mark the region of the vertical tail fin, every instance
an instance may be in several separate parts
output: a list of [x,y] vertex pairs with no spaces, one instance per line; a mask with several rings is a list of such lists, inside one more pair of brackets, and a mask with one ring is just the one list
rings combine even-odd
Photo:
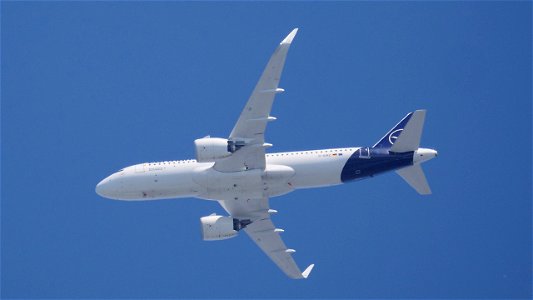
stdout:
[[426,110],[418,110],[413,112],[412,116],[391,148],[390,151],[399,153],[412,151],[416,151],[419,147],[425,119]]
[[372,148],[390,148],[390,151],[400,153],[404,152],[415,151],[418,149],[419,145],[425,118],[426,110],[417,110],[410,113],[406,116],[392,129],[377,143]]
[[426,114],[426,110],[417,110],[407,115],[377,143],[372,148],[381,148],[388,149],[390,153],[400,153],[413,152],[413,165],[395,171],[400,176],[413,188],[421,195],[427,195],[432,193],[420,164],[437,156],[437,151],[431,149],[419,148],[422,133]]
[[403,130],[404,128],[411,118],[413,114],[413,112],[411,112],[408,114],[397,124],[382,137],[372,148],[390,148],[395,142]]

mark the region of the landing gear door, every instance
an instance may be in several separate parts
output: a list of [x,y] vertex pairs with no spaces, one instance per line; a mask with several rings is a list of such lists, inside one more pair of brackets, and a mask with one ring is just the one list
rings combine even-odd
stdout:
[[370,152],[369,147],[363,147],[359,149],[359,158],[368,159],[370,158]]
[[141,173],[145,172],[145,165],[147,164],[139,164],[135,166],[135,172],[137,173]]

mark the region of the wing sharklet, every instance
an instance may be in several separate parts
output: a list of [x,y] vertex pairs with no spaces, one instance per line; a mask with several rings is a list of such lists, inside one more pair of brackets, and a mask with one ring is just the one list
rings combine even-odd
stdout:
[[303,273],[302,271],[302,275],[304,279],[307,279],[313,269],[315,265],[314,264],[310,264],[304,271]]
[[289,34],[280,44],[280,45],[285,44],[291,44],[298,30],[298,28],[294,28]]

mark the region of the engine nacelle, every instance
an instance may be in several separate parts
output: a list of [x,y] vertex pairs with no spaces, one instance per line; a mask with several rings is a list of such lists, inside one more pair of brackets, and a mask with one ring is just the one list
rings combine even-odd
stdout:
[[196,159],[199,162],[213,162],[217,159],[224,158],[229,156],[232,154],[228,150],[228,140],[221,138],[215,138],[205,137],[207,138],[196,139],[194,142],[195,145]]
[[200,218],[201,223],[202,235],[203,240],[208,241],[228,239],[237,236],[238,231],[234,229],[234,218],[217,215],[212,215]]

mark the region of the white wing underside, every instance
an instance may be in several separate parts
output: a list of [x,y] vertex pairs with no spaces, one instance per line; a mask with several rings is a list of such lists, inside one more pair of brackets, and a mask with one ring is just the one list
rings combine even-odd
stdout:
[[[228,140],[240,146],[231,156],[216,161],[213,168],[221,172],[237,172],[255,169],[265,169],[266,165],[265,156],[265,148],[271,145],[265,143],[264,133],[268,122],[275,120],[270,114],[275,95],[284,91],[278,86],[289,48],[297,32],[297,27],[282,41],[273,54],[254,89],[230,135]],[[268,198],[247,197],[239,195],[238,200],[230,199],[220,199],[219,202],[228,213],[235,218],[243,220],[248,219],[253,222],[243,229],[250,237],[285,274],[292,278],[297,279],[307,278],[314,265],[310,265],[304,272],[300,271],[291,255],[296,251],[287,248],[280,236],[282,230],[276,229],[270,218]]]
[[276,229],[270,218],[269,207],[269,202],[267,198],[262,199],[231,200],[219,201],[223,208],[232,216],[239,219],[251,219],[252,223],[247,226],[244,230],[250,237],[285,274],[291,278],[296,279],[303,279],[307,277],[315,265],[312,264],[302,273],[291,255],[296,251],[287,247],[279,235],[283,230]]
[[264,133],[268,122],[275,120],[270,114],[275,95],[284,91],[279,86],[279,82],[289,48],[296,34],[298,29],[296,28],[281,42],[274,52],[255,87],[229,137],[229,141],[239,142],[245,145],[231,156],[217,161],[213,167],[220,172],[233,172],[251,169],[265,169],[265,163],[265,142]]

